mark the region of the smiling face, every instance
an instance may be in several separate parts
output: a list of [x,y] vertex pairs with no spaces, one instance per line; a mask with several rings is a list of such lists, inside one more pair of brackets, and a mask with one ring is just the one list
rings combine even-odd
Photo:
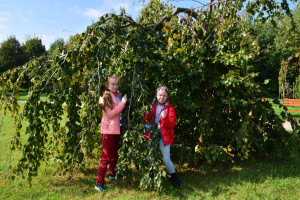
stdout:
[[168,93],[164,90],[160,89],[162,90],[158,90],[157,93],[157,100],[159,104],[163,104],[167,101],[168,97]]
[[108,83],[107,88],[112,92],[117,92],[118,90],[119,85],[118,83],[118,79],[114,77],[110,77],[112,78],[108,78]]

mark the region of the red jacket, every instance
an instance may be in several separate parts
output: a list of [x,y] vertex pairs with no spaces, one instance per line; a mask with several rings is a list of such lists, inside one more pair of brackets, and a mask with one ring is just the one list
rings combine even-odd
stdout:
[[[164,107],[163,109],[166,113],[166,117],[160,117],[160,127],[162,135],[163,142],[165,146],[169,145],[173,143],[175,138],[174,130],[176,123],[176,112],[174,107],[169,101]],[[147,124],[151,124],[155,121],[156,111],[156,102],[154,102],[151,107],[151,111],[149,113],[145,113],[144,115],[144,119],[149,123]]]

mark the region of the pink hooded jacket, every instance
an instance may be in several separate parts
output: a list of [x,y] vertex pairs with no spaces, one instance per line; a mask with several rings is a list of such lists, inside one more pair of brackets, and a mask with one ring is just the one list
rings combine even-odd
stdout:
[[[100,133],[103,134],[111,134],[115,135],[120,134],[120,114],[125,107],[125,104],[122,102],[117,102],[117,101],[114,95],[111,92],[112,99],[114,103],[114,105],[113,109],[109,109],[109,107],[105,112],[103,109],[102,121],[101,119],[100,129]],[[99,104],[103,103],[103,100],[101,96],[99,99]]]

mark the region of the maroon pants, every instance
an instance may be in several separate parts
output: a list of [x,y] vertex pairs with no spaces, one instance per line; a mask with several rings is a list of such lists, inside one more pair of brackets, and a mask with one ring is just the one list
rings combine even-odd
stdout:
[[118,151],[120,147],[119,143],[119,139],[120,135],[108,135],[102,134],[102,153],[98,168],[97,179],[97,184],[104,184],[105,182],[104,178],[105,178],[106,171],[108,164],[109,166],[109,173],[112,174],[116,174],[115,169],[118,158]]

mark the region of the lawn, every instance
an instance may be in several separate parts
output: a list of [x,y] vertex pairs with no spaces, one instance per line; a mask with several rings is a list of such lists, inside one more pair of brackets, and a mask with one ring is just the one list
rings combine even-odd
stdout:
[[[28,90],[26,89],[21,89],[19,93],[19,100],[24,101],[26,101],[28,98]],[[43,93],[41,94],[41,98],[39,99],[43,100],[47,100],[47,95]],[[12,94],[10,93],[9,93],[8,96]]]
[[[20,178],[14,181],[6,179],[8,172],[8,165],[15,163],[21,152],[10,152],[9,147],[11,137],[13,134],[13,122],[10,117],[6,116],[0,118],[4,122],[0,132],[0,199],[87,199],[179,199],[234,199],[238,200],[243,199],[282,199],[289,200],[300,199],[300,160],[299,156],[293,159],[267,160],[249,160],[235,164],[232,168],[226,170],[216,171],[218,170],[206,171],[200,167],[184,165],[177,166],[179,177],[182,183],[180,189],[174,189],[167,184],[165,191],[160,194],[154,191],[148,190],[142,190],[138,188],[138,183],[130,181],[126,176],[124,180],[108,180],[108,191],[104,193],[100,193],[94,189],[98,160],[87,160],[87,167],[84,172],[78,172],[72,180],[68,180],[67,176],[59,176],[52,174],[55,170],[55,165],[51,163],[42,166],[38,176],[33,179],[31,188],[27,181]],[[131,174],[138,174],[133,169]],[[4,116],[1,110],[1,116]]]
[[[289,106],[287,107],[289,111],[290,110],[298,110],[299,112],[290,112],[288,111],[288,113],[289,113],[295,118],[296,118],[299,122],[300,118],[300,107],[293,107]],[[280,114],[283,110],[284,109],[277,104],[275,104],[273,103],[273,99],[270,99],[269,102],[271,103],[274,110],[277,115],[281,115]],[[280,100],[280,103],[282,103],[282,100]]]

